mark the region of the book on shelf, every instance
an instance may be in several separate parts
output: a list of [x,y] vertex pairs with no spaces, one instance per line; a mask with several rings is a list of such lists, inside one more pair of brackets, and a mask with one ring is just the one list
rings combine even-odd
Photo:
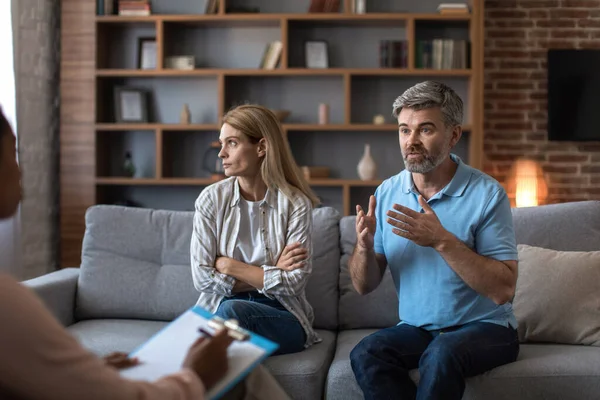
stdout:
[[116,0],[97,0],[97,15],[111,15],[115,14],[116,7],[115,6]]
[[147,16],[151,15],[151,10],[150,1],[146,0],[118,0],[118,15],[123,16]]
[[283,46],[281,41],[277,40],[269,43],[266,47],[261,60],[260,67],[262,69],[269,69],[267,70],[275,69],[279,63],[282,52]]
[[206,1],[205,14],[217,14],[218,12],[220,0],[208,0]]
[[437,10],[442,14],[467,14],[470,12],[468,4],[464,3],[442,3],[438,6]]
[[416,50],[416,68],[437,69],[465,69],[470,68],[470,42],[466,40],[440,39],[434,39],[432,40],[421,40],[417,41]]
[[384,68],[408,68],[408,42],[405,40],[398,41],[392,40],[380,40],[379,55],[379,67]]
[[334,12],[339,12],[340,4],[340,0],[311,0],[308,13],[327,12],[329,13]]

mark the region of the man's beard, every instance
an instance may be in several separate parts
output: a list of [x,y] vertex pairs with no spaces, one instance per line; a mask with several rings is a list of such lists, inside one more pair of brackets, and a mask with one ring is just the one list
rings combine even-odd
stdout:
[[[416,173],[425,174],[430,172],[436,168],[443,163],[447,156],[443,151],[438,152],[433,155],[428,154],[424,148],[417,148],[411,147],[406,153],[402,152],[403,159],[405,167],[408,171],[412,173]],[[412,154],[417,153],[423,157],[421,161],[410,160],[406,159],[408,154]]]

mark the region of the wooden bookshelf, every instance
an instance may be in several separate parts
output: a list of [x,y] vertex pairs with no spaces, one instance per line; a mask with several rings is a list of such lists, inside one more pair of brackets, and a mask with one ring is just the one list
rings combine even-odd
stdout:
[[[355,202],[362,202],[396,167],[400,152],[397,146],[397,126],[391,117],[391,103],[407,86],[426,79],[438,79],[458,87],[465,102],[466,157],[468,164],[482,168],[483,133],[483,0],[470,0],[471,13],[467,15],[444,15],[434,12],[439,1],[423,0],[416,2],[378,2],[378,10],[364,14],[351,14],[351,0],[342,0],[343,8],[337,13],[299,13],[297,0],[254,1],[271,11],[258,13],[226,14],[227,4],[243,4],[234,0],[222,0],[217,14],[203,15],[192,0],[181,0],[176,7],[189,3],[189,12],[158,13],[144,17],[129,17],[96,15],[96,0],[62,0],[62,15],[72,23],[62,25],[60,166],[61,264],[67,266],[79,265],[85,210],[95,204],[112,202],[137,191],[184,191],[189,195],[214,182],[202,169],[200,160],[207,145],[218,137],[221,117],[229,107],[248,98],[273,108],[292,109],[291,117],[283,122],[284,130],[299,165],[331,165],[332,178],[310,180],[311,186],[325,197],[339,199],[338,207],[344,215],[352,214]],[[417,42],[440,36],[470,40],[470,66],[459,69],[417,68]],[[156,110],[146,123],[115,123],[113,90],[117,86],[147,87],[154,95],[151,101]],[[407,41],[407,67],[379,68],[373,44],[391,38]],[[331,52],[329,69],[305,69],[302,60],[303,40],[331,40],[337,51]],[[364,144],[370,140],[381,152],[383,175],[371,182],[357,179],[356,168]],[[141,70],[137,65],[137,41],[138,37],[156,37],[156,69]],[[283,46],[279,67],[273,69],[262,69],[246,59],[258,59],[267,42],[281,39]],[[118,172],[118,156],[131,149],[136,157],[148,153],[136,162],[142,172],[140,177],[125,178]],[[201,60],[193,70],[165,69],[165,57],[190,53]],[[178,112],[183,102],[195,106],[192,124],[178,124]],[[329,124],[318,124],[318,102],[328,103],[331,109]],[[169,10],[171,0],[154,0],[152,6]],[[377,126],[371,122],[375,114],[385,115],[385,123]],[[243,54],[238,60],[228,56],[237,53]],[[342,41],[347,37],[351,37],[352,44]],[[247,36],[249,43],[239,43]]]

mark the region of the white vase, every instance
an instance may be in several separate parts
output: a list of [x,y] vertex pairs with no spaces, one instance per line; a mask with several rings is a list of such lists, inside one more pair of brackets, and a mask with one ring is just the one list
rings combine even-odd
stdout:
[[370,148],[370,144],[365,144],[364,153],[361,159],[358,164],[357,169],[358,175],[361,180],[372,180],[376,179],[377,175],[377,166],[374,160],[371,155]]

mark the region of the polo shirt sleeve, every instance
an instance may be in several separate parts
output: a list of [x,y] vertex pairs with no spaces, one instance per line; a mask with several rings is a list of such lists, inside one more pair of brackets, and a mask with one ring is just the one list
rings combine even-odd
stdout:
[[493,194],[484,208],[475,236],[475,245],[477,253],[483,256],[501,261],[514,260],[518,260],[517,248],[512,216],[510,202],[504,189],[500,188]]
[[384,254],[383,237],[383,228],[385,220],[385,211],[382,206],[381,201],[381,196],[380,185],[376,190],[374,195],[376,199],[376,207],[375,211],[376,221],[376,231],[374,237],[374,249],[375,253],[380,254]]

